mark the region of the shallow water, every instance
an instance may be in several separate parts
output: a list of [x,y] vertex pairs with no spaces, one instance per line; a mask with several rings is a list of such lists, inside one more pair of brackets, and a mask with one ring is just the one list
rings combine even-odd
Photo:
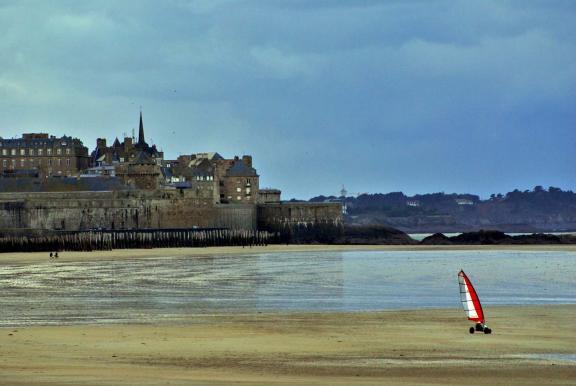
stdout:
[[539,354],[533,354],[517,355],[516,357],[531,359],[537,359],[554,362],[567,362],[576,363],[576,354],[551,353],[541,353]]
[[0,267],[0,326],[126,322],[155,322],[164,320],[175,321],[194,315],[280,311],[364,311],[437,307],[460,307],[457,273],[463,267],[475,286],[484,305],[515,304],[551,304],[576,303],[576,252],[460,251],[427,251],[411,252],[355,251],[349,252],[262,253],[230,256],[143,259],[73,263],[48,262],[36,264],[11,264]]

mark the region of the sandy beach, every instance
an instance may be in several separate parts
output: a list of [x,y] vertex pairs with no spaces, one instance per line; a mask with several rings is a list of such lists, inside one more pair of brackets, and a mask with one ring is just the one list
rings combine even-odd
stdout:
[[[77,252],[73,251],[59,253],[59,261],[90,261],[99,260],[170,257],[193,256],[209,256],[239,254],[246,254],[282,252],[338,251],[466,251],[491,251],[495,250],[512,251],[571,251],[576,252],[576,245],[267,245],[269,246],[246,247],[218,247],[196,248],[168,248],[146,249],[120,249],[108,251]],[[0,264],[7,263],[28,263],[43,262],[49,260],[49,252],[16,252],[12,253],[0,253]]]
[[57,385],[68,384],[113,385],[267,384],[399,384],[403,385],[432,384],[524,385],[573,384],[576,374],[574,321],[576,317],[576,305],[561,306],[495,307],[488,309],[493,335],[468,334],[469,325],[460,309],[358,313],[317,313],[263,314],[224,316],[200,316],[182,324],[33,327],[0,329],[0,372],[3,385]]
[[[576,305],[540,305],[536,306],[488,306],[486,311],[493,334],[468,334],[470,325],[460,308],[366,312],[294,312],[191,315],[179,320],[150,323],[100,324],[96,322],[78,325],[0,327],[0,385],[159,385],[290,384],[361,385],[376,384],[405,385],[438,384],[512,385],[573,384],[576,377],[576,335],[573,328],[576,317]],[[211,256],[265,252],[342,251],[442,251],[467,250],[576,251],[576,246],[332,246],[321,245],[283,246],[239,248],[120,250],[100,252],[61,252],[59,262],[82,262],[101,260],[188,256]],[[0,264],[33,264],[49,260],[46,253],[0,253]]]

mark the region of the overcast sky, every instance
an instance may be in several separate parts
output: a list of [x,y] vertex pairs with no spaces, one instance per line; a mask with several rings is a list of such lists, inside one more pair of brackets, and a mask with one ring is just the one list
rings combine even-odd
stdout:
[[166,157],[216,150],[226,157],[251,153],[263,185],[282,189],[284,198],[337,194],[343,183],[350,193],[403,191],[407,193],[444,192],[469,192],[483,195],[542,185],[576,190],[576,1],[486,0],[316,0],[30,1],[0,0],[0,136],[6,138],[36,131],[79,137],[92,151],[98,136],[111,141],[137,127],[139,109],[142,105],[147,140],[165,151]]

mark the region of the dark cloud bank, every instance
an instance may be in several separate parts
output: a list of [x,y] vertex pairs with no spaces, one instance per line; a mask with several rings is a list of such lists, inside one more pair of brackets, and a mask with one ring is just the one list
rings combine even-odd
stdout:
[[203,1],[0,1],[0,135],[7,137],[34,130],[78,136],[92,149],[96,136],[116,137],[135,128],[139,106],[143,107],[147,135],[171,157],[184,153],[217,150],[228,156],[243,153],[253,153],[263,184],[282,188],[288,197],[336,193],[342,183],[352,192],[383,192],[401,190],[409,193],[439,191],[475,192],[484,195],[543,184],[574,190],[576,155],[576,3],[572,1],[381,1],[359,0],[302,1],[298,0],[257,1],[211,0]]

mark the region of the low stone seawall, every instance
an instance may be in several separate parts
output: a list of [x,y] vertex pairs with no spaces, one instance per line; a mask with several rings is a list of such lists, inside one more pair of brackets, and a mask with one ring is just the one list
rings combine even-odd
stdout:
[[302,225],[307,224],[323,224],[342,225],[342,207],[341,203],[320,203],[298,202],[281,202],[279,203],[270,203],[258,205],[258,227],[261,229],[271,226],[298,224]]
[[257,217],[258,223],[258,229],[265,230],[279,234],[280,242],[285,243],[311,243],[315,242],[326,243],[333,243],[343,235],[342,207],[340,203],[318,203],[296,202],[280,202],[282,203],[259,204]]

